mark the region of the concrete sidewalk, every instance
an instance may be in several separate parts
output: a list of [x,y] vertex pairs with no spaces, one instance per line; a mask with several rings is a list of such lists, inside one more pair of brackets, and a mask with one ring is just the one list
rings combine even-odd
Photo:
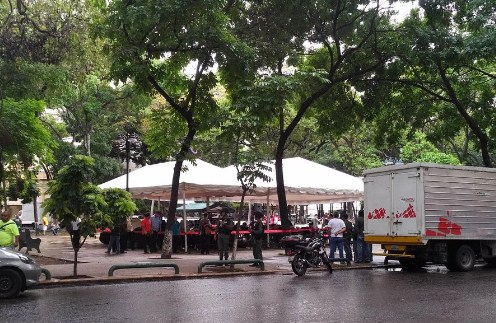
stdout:
[[[67,278],[73,275],[73,262],[74,254],[68,234],[55,236],[47,235],[36,236],[41,239],[41,254],[39,254],[34,250],[29,253],[35,256],[40,256],[69,261],[61,264],[40,265],[51,273],[52,278],[48,281],[43,273],[39,287],[56,287],[66,285],[82,285],[126,282],[130,281],[183,279],[239,275],[284,274],[292,274],[291,267],[287,257],[282,249],[273,249],[263,250],[265,270],[249,266],[248,264],[237,264],[234,268],[210,266],[203,267],[202,273],[198,273],[199,264],[206,261],[217,261],[218,257],[215,251],[209,255],[201,255],[197,250],[190,250],[186,253],[173,254],[172,259],[160,259],[160,253],[146,254],[141,250],[129,250],[125,253],[118,255],[105,253],[106,245],[102,244],[98,238],[88,238],[78,254],[78,276],[84,276],[80,278],[74,279]],[[142,262],[165,263],[173,263],[179,267],[179,274],[175,274],[174,268],[144,268],[122,269],[114,271],[113,276],[109,277],[108,273],[111,266],[121,264],[133,264]],[[333,264],[334,269],[366,268],[383,266],[384,257],[374,256],[374,262],[367,264],[353,264],[349,267],[345,265]],[[236,259],[253,259],[252,250],[248,248],[240,248],[237,253]],[[25,248],[20,251],[25,252]]]

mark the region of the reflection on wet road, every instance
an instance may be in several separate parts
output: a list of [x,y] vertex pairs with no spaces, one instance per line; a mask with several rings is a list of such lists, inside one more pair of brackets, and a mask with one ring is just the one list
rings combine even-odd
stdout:
[[467,273],[455,273],[446,271],[443,267],[431,267],[427,270],[413,273],[400,271],[372,270],[358,270],[336,271],[331,275],[326,272],[312,272],[303,277],[291,275],[253,276],[172,281],[32,290],[25,293],[18,299],[0,301],[0,311],[5,322],[33,321],[52,322],[134,322],[138,321],[183,322],[432,322],[492,322],[496,316],[494,301],[496,297],[496,270],[483,268]]

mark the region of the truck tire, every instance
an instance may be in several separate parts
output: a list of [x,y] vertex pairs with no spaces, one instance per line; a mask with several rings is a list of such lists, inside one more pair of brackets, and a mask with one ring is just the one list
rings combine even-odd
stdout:
[[446,264],[447,268],[452,271],[465,272],[473,270],[475,263],[475,253],[472,247],[468,245],[464,244],[457,247],[456,251],[448,253],[448,260]]

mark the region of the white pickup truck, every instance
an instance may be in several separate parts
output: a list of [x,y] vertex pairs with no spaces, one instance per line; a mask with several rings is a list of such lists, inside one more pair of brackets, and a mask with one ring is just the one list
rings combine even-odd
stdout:
[[365,239],[368,243],[381,244],[387,259],[398,259],[403,268],[410,269],[422,267],[428,262],[445,265],[451,271],[471,271],[477,259],[481,258],[491,265],[496,265],[496,169],[476,167],[442,165],[427,163],[413,163],[411,164],[387,166],[364,171],[365,213]]

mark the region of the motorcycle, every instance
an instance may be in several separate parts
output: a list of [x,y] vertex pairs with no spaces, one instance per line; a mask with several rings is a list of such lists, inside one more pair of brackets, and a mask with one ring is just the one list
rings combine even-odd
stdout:
[[279,245],[285,250],[285,255],[288,256],[294,256],[296,253],[296,245],[305,245],[309,242],[302,236],[304,235],[290,235],[284,237],[280,239]]
[[294,256],[289,257],[289,262],[291,263],[292,269],[295,274],[299,276],[304,276],[308,268],[317,268],[325,265],[330,273],[334,272],[333,271],[332,264],[329,260],[326,250],[325,245],[325,241],[323,237],[316,237],[303,244],[297,244],[295,247],[295,252]]

